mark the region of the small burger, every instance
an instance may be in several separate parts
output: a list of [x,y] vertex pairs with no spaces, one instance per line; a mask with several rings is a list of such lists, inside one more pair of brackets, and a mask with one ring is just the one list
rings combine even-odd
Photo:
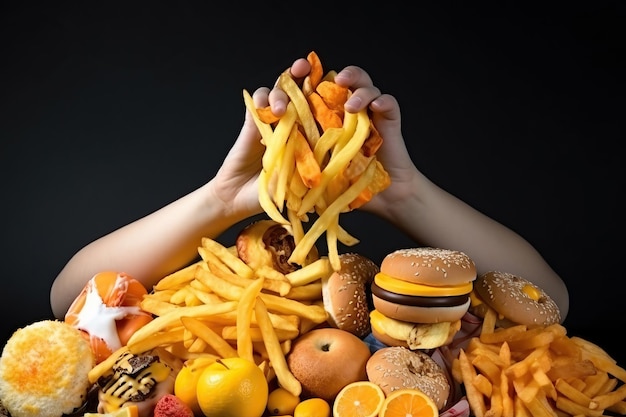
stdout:
[[472,304],[469,311],[482,319],[490,308],[496,313],[495,326],[500,327],[508,327],[519,324],[527,325],[528,327],[545,326],[561,322],[561,315],[557,304],[545,291],[527,279],[514,274],[497,271],[490,271],[479,276],[476,280],[472,294]]
[[322,278],[322,295],[324,307],[328,314],[328,324],[333,327],[348,331],[361,339],[370,333],[370,303],[369,288],[379,268],[373,261],[362,255],[355,253],[339,254],[341,267],[339,271],[335,271],[329,276]]
[[371,286],[372,297],[374,309],[369,313],[373,336],[381,342],[390,346],[403,346],[412,349],[432,349],[450,343],[461,325],[461,319],[469,309],[473,282],[476,278],[476,269],[473,260],[463,253],[459,251],[428,247],[401,249],[389,254],[384,258]]
[[[257,269],[263,266],[270,267],[282,273],[286,274],[294,271],[305,265],[298,265],[287,262],[295,248],[295,240],[290,226],[281,224],[273,220],[259,220],[250,224],[240,231],[236,239],[235,245],[239,258],[252,268]],[[317,250],[314,246],[306,260],[307,264],[319,258]]]

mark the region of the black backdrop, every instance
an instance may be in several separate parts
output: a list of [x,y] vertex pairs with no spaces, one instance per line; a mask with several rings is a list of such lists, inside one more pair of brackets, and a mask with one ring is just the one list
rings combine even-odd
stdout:
[[[73,5],[50,3],[1,6],[0,187],[4,217],[1,239],[0,341],[4,342],[15,328],[51,316],[48,297],[51,282],[73,253],[87,243],[182,196],[211,178],[239,131],[244,111],[242,90],[270,84],[294,59],[316,49],[327,69],[356,64],[366,68],[383,91],[396,95],[403,109],[405,138],[416,163],[434,182],[528,238],[569,285],[573,305],[566,323],[569,332],[596,341],[626,365],[626,357],[615,341],[624,327],[623,280],[624,221],[618,201],[625,186],[622,156],[616,147],[624,136],[625,8],[619,1],[534,9],[511,1],[497,7],[401,6],[382,1],[376,8],[322,3],[295,8],[287,2],[267,1],[251,6],[223,4],[221,12],[204,2],[180,2],[166,6],[149,3],[80,2]],[[362,241],[355,249],[378,262],[390,250],[413,244],[381,221],[357,212],[344,216],[342,223]],[[229,245],[242,225],[236,225],[219,239]]]

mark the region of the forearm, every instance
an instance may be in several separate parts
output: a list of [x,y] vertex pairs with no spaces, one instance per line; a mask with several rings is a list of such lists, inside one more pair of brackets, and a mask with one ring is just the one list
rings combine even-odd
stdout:
[[203,237],[216,237],[233,224],[255,213],[233,213],[214,196],[212,181],[201,188],[140,219],[110,233],[87,245],[73,256],[56,278],[51,290],[51,305],[55,317],[63,317],[70,304],[90,278],[98,272],[105,270],[113,270],[127,273],[140,281],[149,289],[163,276],[193,261],[198,256],[197,249]]
[[518,234],[455,197],[434,184],[420,173],[416,173],[411,187],[418,192],[389,206],[387,219],[420,244],[463,251],[475,261],[479,274],[492,270],[496,270],[513,273],[530,280],[543,288],[558,303],[564,320],[569,307],[568,291],[564,283],[533,246]]

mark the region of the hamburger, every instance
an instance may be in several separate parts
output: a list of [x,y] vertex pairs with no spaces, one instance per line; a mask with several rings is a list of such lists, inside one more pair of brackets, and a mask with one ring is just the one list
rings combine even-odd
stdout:
[[367,336],[371,331],[369,315],[371,302],[369,294],[369,288],[379,268],[373,261],[362,255],[355,253],[339,254],[341,269],[322,279],[322,295],[324,307],[328,314],[327,322],[332,327],[348,331],[360,338]]
[[81,331],[62,321],[54,320],[43,320],[31,324],[15,331],[4,346],[0,360],[0,400],[12,417],[60,417],[65,414],[71,414],[83,406],[87,400],[91,385],[88,374],[95,364],[95,357],[88,341],[82,336]]
[[[292,264],[288,261],[295,248],[295,241],[291,227],[288,225],[281,224],[273,220],[266,219],[257,221],[251,223],[241,230],[237,236],[235,244],[238,256],[249,266],[253,269],[257,269],[261,267],[270,267],[284,274],[292,272],[305,265]],[[314,246],[306,259],[306,264],[310,263],[318,259],[319,255],[317,250]]]
[[488,309],[493,309],[497,315],[495,326],[504,328],[520,324],[530,327],[545,326],[561,322],[561,315],[557,304],[544,290],[525,278],[511,273],[496,271],[490,271],[483,274],[476,279],[472,296],[472,304],[469,311],[483,319]]
[[464,253],[459,251],[429,247],[398,249],[387,255],[383,260],[371,286],[372,299],[374,308],[370,313],[372,335],[381,342],[390,346],[401,346],[413,349],[433,349],[450,343],[461,326],[461,319],[470,308],[470,296],[476,276],[476,268],[473,260]]

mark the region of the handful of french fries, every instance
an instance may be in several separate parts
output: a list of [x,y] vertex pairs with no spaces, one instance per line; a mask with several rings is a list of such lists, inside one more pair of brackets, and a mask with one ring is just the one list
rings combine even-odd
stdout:
[[[351,93],[350,89],[340,86],[333,81],[335,71],[328,71],[325,75],[320,59],[314,51],[307,56],[312,69],[300,87],[287,71],[280,75],[277,84],[291,99],[284,115],[279,118],[273,115],[269,107],[257,109],[250,94],[244,89],[244,101],[262,135],[262,141],[266,147],[259,183],[259,202],[270,218],[279,223],[291,226],[296,246],[288,261],[303,266],[308,254],[322,234],[326,233],[329,260],[334,270],[340,270],[337,241],[351,247],[360,241],[339,226],[339,215],[365,204],[376,194],[384,190],[390,183],[390,177],[375,156],[383,141],[371,121],[366,109],[354,114],[345,112],[343,108]],[[316,213],[318,217],[306,233],[302,224],[309,221],[309,213]]]
[[465,349],[461,349],[458,357],[453,360],[452,372],[456,381],[463,384],[472,413],[477,417],[522,417],[603,416],[607,412],[626,416],[626,370],[618,365],[605,351],[593,343],[582,338],[568,336],[564,327],[559,324],[536,328],[519,325],[507,328],[495,328],[497,313],[490,308],[486,314],[479,337],[472,338]]
[[207,364],[217,359],[237,356],[249,359],[260,366],[264,371],[268,382],[276,378],[280,385],[295,395],[301,395],[301,385],[288,368],[285,357],[290,350],[292,340],[319,324],[326,321],[327,314],[323,306],[321,280],[331,273],[329,261],[324,257],[292,273],[284,274],[270,267],[253,269],[240,259],[234,247],[226,247],[214,239],[203,238],[198,249],[200,260],[161,279],[143,299],[141,309],[156,316],[152,321],[134,333],[125,348],[134,354],[148,351],[156,347],[163,347],[184,361],[197,361]]

